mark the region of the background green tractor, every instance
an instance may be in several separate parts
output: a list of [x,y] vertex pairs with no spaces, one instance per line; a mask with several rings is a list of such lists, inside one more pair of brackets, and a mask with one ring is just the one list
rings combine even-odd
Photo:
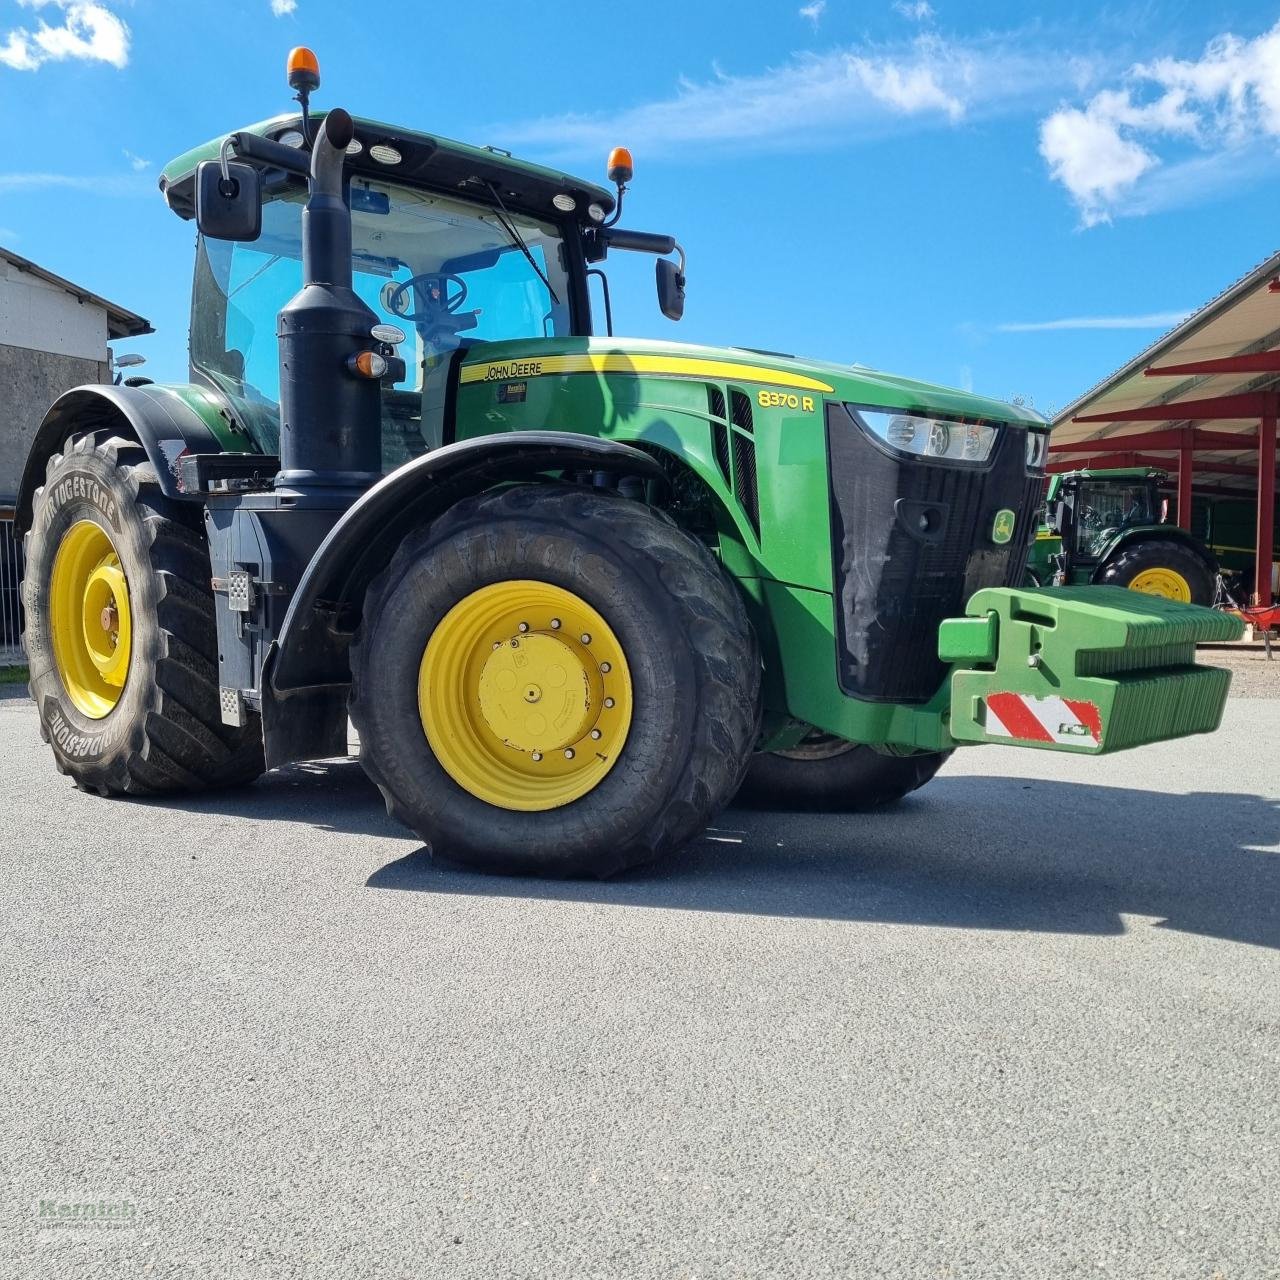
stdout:
[[1167,504],[1159,491],[1166,474],[1146,468],[1081,470],[1051,476],[1043,516],[1028,558],[1027,579],[1033,585],[1072,585],[1090,583],[1112,585],[1173,600],[1207,606],[1214,604],[1218,566],[1215,556],[1203,542],[1167,520]]
[[197,224],[189,381],[74,389],[50,408],[28,455],[16,520],[27,536],[24,588],[32,694],[58,768],[100,795],[150,795],[241,784],[280,764],[347,754],[349,717],[358,731],[361,762],[395,814],[437,853],[485,870],[607,875],[656,858],[694,839],[740,789],[772,804],[849,810],[896,800],[929,780],[954,748],[980,741],[1096,754],[1217,727],[1230,676],[1195,663],[1194,643],[1239,632],[1237,620],[1103,588],[1020,591],[1044,475],[1048,428],[1033,412],[912,379],[768,352],[614,337],[603,265],[614,250],[654,254],[659,308],[673,320],[684,310],[685,258],[673,237],[618,226],[632,159],[619,148],[608,163],[614,190],[489,149],[337,111],[311,115],[315,57],[296,49],[289,72],[302,109],[208,141],[168,164],[160,184],[170,211]]

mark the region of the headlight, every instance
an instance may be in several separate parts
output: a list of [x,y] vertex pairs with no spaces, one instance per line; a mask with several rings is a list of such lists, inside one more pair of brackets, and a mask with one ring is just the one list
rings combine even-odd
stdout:
[[1026,442],[1026,462],[1028,470],[1041,471],[1045,469],[1049,444],[1049,436],[1047,432],[1038,432],[1028,430]]
[[959,422],[849,406],[851,414],[871,434],[895,449],[923,457],[975,463],[986,461],[993,451],[997,437],[997,428],[983,423]]

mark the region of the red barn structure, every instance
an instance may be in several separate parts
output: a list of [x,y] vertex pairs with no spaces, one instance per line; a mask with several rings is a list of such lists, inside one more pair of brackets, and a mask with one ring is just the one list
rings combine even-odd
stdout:
[[1271,604],[1276,584],[1275,528],[1277,451],[1277,416],[1280,411],[1280,256],[1277,252],[1066,408],[1053,419],[1050,471],[1151,465],[1176,476],[1176,519],[1190,530],[1193,495],[1248,498],[1255,510],[1251,604]]

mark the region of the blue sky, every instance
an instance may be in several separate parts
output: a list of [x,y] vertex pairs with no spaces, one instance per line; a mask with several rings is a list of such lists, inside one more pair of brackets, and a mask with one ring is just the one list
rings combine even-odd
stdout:
[[193,227],[168,212],[154,184],[161,164],[200,140],[289,108],[283,57],[298,42],[317,49],[325,79],[317,101],[601,176],[608,147],[629,144],[638,162],[626,223],[676,234],[689,252],[690,293],[684,322],[674,327],[655,311],[651,260],[617,253],[611,262],[618,332],[772,348],[883,368],[1051,408],[1065,403],[1276,248],[1280,184],[1280,5],[1173,3],[1031,5],[940,0],[649,0],[645,5],[384,3],[361,6],[330,0],[0,0],[0,112],[8,135],[0,156],[0,243],[151,318],[159,333],[127,345],[147,354],[152,377],[184,379]]

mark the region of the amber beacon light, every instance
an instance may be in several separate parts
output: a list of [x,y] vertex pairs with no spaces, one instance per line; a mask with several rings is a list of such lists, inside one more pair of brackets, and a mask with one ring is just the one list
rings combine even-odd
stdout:
[[607,174],[609,181],[619,186],[624,186],[632,180],[634,169],[632,155],[628,148],[618,146],[612,149],[609,154],[607,164]]
[[296,91],[309,93],[320,87],[320,71],[317,57],[311,49],[304,47],[295,47],[288,56],[287,65],[288,85]]

